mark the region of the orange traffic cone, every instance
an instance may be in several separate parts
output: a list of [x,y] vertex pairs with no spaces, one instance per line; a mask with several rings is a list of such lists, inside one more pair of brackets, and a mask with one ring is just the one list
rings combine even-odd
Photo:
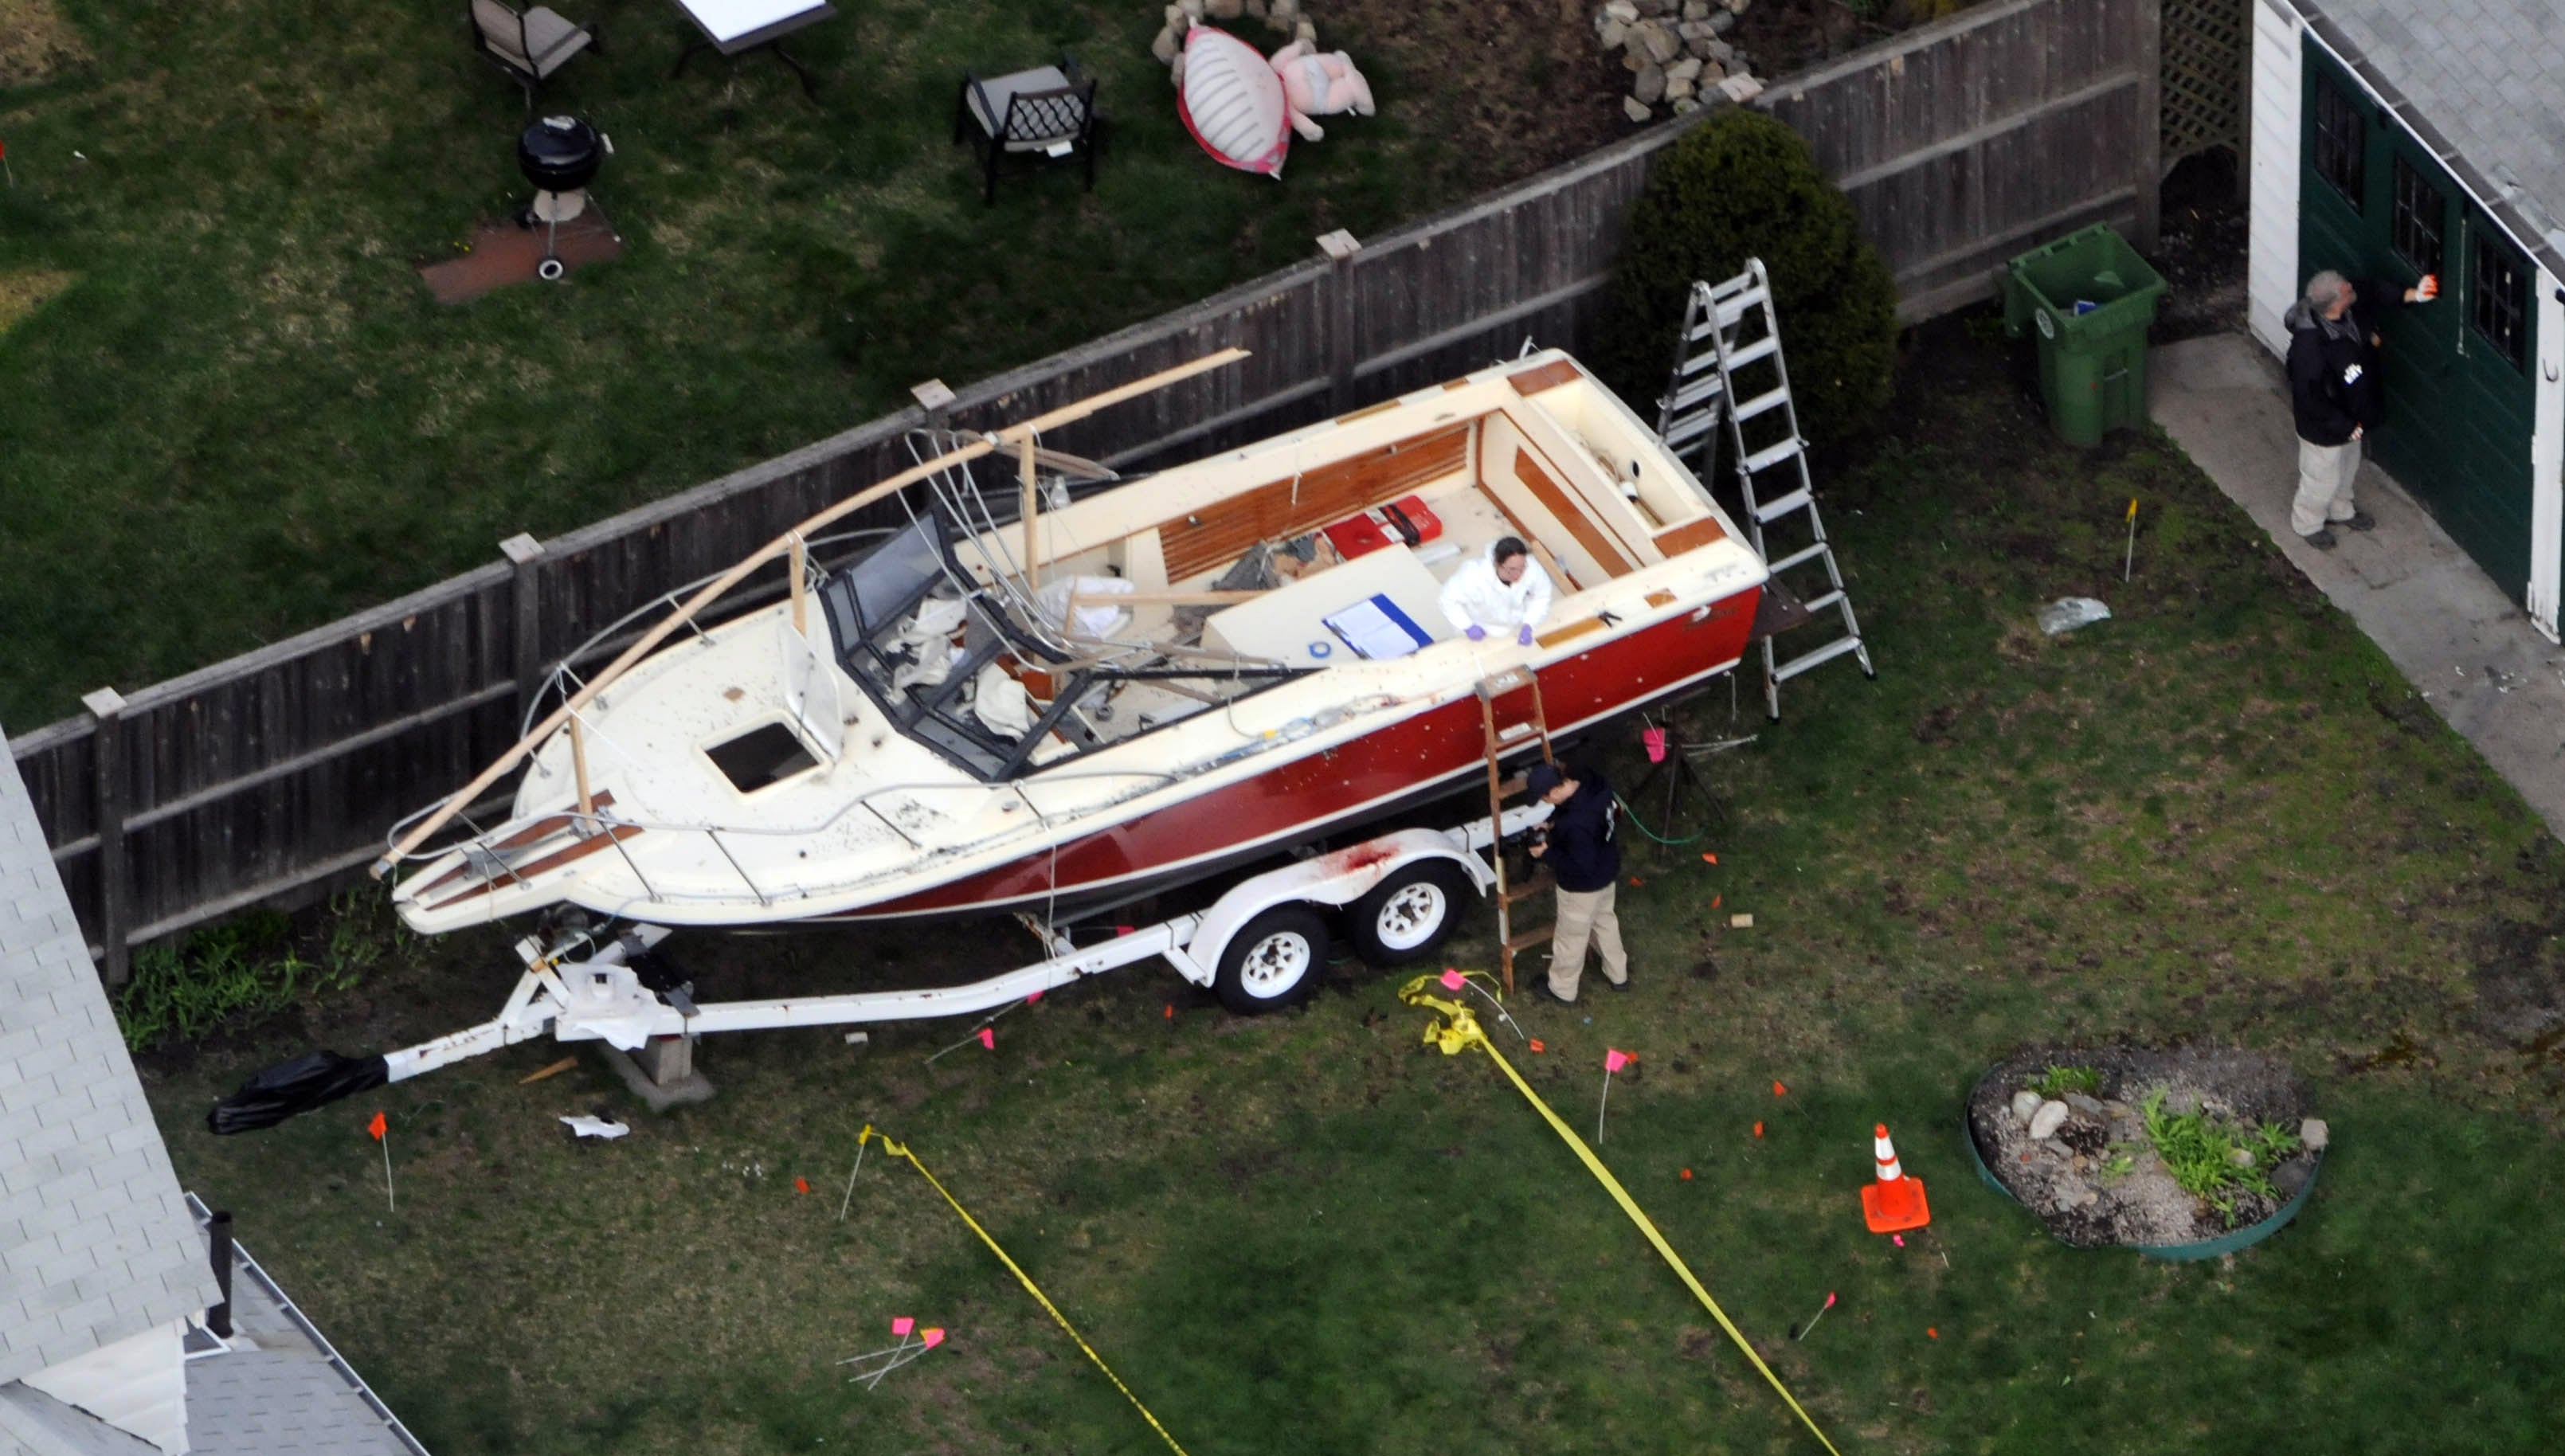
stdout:
[[1874,1147],[1877,1180],[1861,1190],[1866,1224],[1873,1233],[1894,1233],[1927,1226],[1931,1217],[1922,1180],[1904,1175],[1885,1124],[1875,1124]]

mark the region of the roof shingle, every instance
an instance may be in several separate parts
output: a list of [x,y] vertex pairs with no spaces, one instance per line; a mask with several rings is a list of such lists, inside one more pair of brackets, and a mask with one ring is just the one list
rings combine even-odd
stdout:
[[199,1311],[217,1297],[202,1242],[184,1201],[14,760],[0,753],[0,1385]]

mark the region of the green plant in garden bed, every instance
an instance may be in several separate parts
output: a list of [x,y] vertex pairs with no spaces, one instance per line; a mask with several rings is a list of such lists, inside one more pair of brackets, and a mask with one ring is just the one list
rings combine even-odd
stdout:
[[[2148,1136],[2179,1187],[2211,1203],[2232,1227],[2236,1191],[2249,1191],[2276,1200],[2279,1196],[2266,1168],[2297,1150],[2296,1135],[2275,1123],[2248,1130],[2201,1112],[2175,1114],[2165,1110],[2166,1089],[2151,1090],[2141,1104]],[[2248,1165],[2234,1160],[2238,1150],[2251,1152],[2254,1161]]]
[[2055,1099],[2071,1092],[2089,1096],[2098,1094],[2102,1081],[2097,1070],[2087,1067],[2049,1066],[2041,1078],[2031,1084],[2031,1090],[2044,1098]]

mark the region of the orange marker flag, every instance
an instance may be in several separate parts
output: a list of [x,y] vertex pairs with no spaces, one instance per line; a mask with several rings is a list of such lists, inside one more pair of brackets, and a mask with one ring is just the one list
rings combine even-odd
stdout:
[[797,1176],[793,1183],[798,1194],[808,1194],[813,1190],[806,1178]]
[[1764,1136],[1764,1123],[1760,1120],[1756,1120],[1752,1125],[1752,1135],[1758,1139]]
[[1771,1084],[1772,1092],[1776,1096],[1786,1095],[1787,1089],[1780,1081],[1776,1080]]
[[384,1112],[377,1108],[365,1129],[382,1147],[386,1178],[387,1211],[397,1211],[392,1182],[392,1171],[388,1156],[387,1129],[387,1120]]

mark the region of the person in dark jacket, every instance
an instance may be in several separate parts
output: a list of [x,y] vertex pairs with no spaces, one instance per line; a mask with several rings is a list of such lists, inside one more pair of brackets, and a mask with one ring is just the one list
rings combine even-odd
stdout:
[[1533,842],[1529,852],[1550,868],[1556,880],[1556,912],[1549,969],[1543,988],[1556,1002],[1575,1002],[1589,938],[1598,952],[1605,980],[1614,990],[1627,990],[1630,976],[1613,906],[1621,866],[1616,835],[1617,799],[1599,771],[1544,762],[1533,765],[1526,776],[1526,791],[1554,806],[1552,815]]
[[2401,289],[2389,283],[2350,280],[2329,269],[2311,277],[2303,299],[2284,316],[2290,336],[2287,364],[2299,450],[2299,481],[2291,512],[2291,529],[2321,550],[2336,546],[2333,524],[2368,532],[2376,522],[2354,504],[2354,485],[2367,432],[2382,423],[2386,401],[2378,368],[2379,321],[2386,307],[2427,302],[2437,296],[2437,279],[2427,274],[2417,288]]

